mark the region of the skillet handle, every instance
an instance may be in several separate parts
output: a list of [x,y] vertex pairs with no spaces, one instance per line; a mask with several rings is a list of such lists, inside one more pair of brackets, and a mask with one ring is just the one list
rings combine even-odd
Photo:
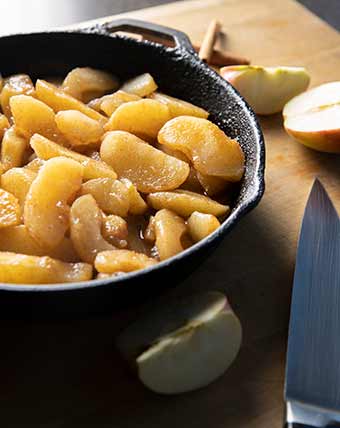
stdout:
[[148,39],[168,46],[174,45],[178,48],[185,50],[192,54],[196,54],[189,38],[186,34],[182,32],[169,27],[164,26],[140,20],[132,19],[118,19],[101,24],[96,29],[102,32],[111,34],[120,31],[124,31],[144,36]]

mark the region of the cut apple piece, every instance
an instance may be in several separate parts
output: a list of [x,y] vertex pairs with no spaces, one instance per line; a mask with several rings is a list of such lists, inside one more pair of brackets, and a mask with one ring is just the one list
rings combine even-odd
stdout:
[[225,191],[232,186],[232,184],[225,180],[219,177],[217,177],[211,176],[197,172],[197,179],[200,184],[203,188],[206,194],[211,197],[212,196],[219,194],[223,191]]
[[37,173],[29,169],[23,168],[11,168],[6,172],[1,175],[0,181],[2,189],[12,194],[17,198],[23,211],[24,204],[29,190],[32,183],[36,177]]
[[149,95],[157,89],[157,85],[154,80],[152,76],[148,73],[144,73],[133,78],[124,83],[120,90],[137,95],[143,97]]
[[311,89],[295,97],[288,102],[284,107],[283,111],[283,115],[285,118],[289,116],[294,116],[305,113],[308,111],[315,110],[336,104],[340,104],[340,81],[336,81],[323,84],[317,87]]
[[[187,231],[187,227],[183,219],[168,209],[160,209],[154,217],[154,226],[153,224],[155,239],[155,247],[158,256],[161,261],[169,258],[181,252],[185,249],[184,242]],[[149,223],[150,230],[152,226]]]
[[56,124],[59,130],[66,138],[70,142],[71,146],[78,146],[95,145],[99,147],[101,138],[104,133],[102,125],[97,121],[91,118],[77,110],[67,110],[58,112],[55,117]]
[[115,247],[120,248],[124,248],[128,245],[127,241],[128,237],[128,225],[126,221],[122,217],[115,215],[104,216],[102,224],[101,230],[103,238],[110,243]]
[[234,86],[246,100],[257,114],[266,115],[272,114],[280,112],[288,101],[295,96],[306,90],[309,84],[310,76],[304,67],[286,67],[282,66],[276,67],[267,67],[244,65],[238,66],[230,66],[224,67],[220,70],[221,76]]
[[340,153],[340,82],[331,82],[312,89],[294,98],[287,103],[283,110],[284,120],[284,126],[287,133],[303,144],[316,150],[327,152]]
[[124,178],[120,178],[122,179],[120,180],[125,186],[126,187],[129,200],[129,212],[134,215],[140,215],[144,214],[148,207],[146,203],[137,190],[136,186],[129,180]]
[[0,100],[1,108],[3,112],[7,117],[10,121],[12,115],[10,105],[10,97],[17,95],[27,95],[34,96],[34,87],[30,77],[25,74],[18,74],[8,77],[5,81],[0,96]]
[[159,92],[155,92],[149,97],[167,105],[169,109],[171,116],[174,117],[185,115],[199,117],[206,119],[209,115],[209,112],[197,106],[183,100],[176,98],[170,96]]
[[38,79],[36,83],[36,94],[37,98],[49,106],[53,109],[55,113],[65,110],[77,110],[91,118],[98,121],[103,125],[107,122],[107,118],[89,107],[77,99],[62,90],[62,89],[55,86],[54,85],[43,80]]
[[225,296],[218,292],[206,292],[178,301],[168,302],[139,319],[124,332],[120,336],[117,341],[118,347],[124,357],[131,363],[137,366],[138,376],[144,385],[155,392],[165,394],[175,394],[191,391],[206,386],[224,373],[234,360],[239,350],[241,344],[242,332],[241,324],[231,308]]
[[101,210],[102,210],[107,214],[114,214],[123,217],[127,216],[129,209],[129,197],[128,192],[124,184],[118,180],[114,180],[109,178],[103,178],[88,181],[81,186],[81,195],[89,194],[93,196]]
[[161,129],[158,135],[158,139],[159,143],[173,150],[177,150],[184,153],[192,163],[196,170],[203,174],[215,176],[222,178],[229,181],[236,182],[242,178],[244,171],[244,155],[239,143],[235,140],[230,138],[216,125],[208,120],[191,116],[179,116],[167,122]]
[[14,226],[20,223],[21,217],[21,211],[18,199],[12,194],[0,188],[0,229],[5,227]]
[[122,104],[114,111],[104,129],[108,131],[120,130],[129,132],[143,139],[152,141],[156,139],[159,131],[162,127],[171,117],[168,107],[164,104],[158,101],[150,99],[139,99],[141,100],[127,102]]
[[28,139],[34,134],[37,133],[42,135],[60,144],[67,145],[67,144],[64,138],[60,133],[55,122],[55,115],[52,109],[44,103],[31,96],[23,95],[18,95],[10,97],[10,106],[16,131]]
[[82,260],[88,263],[93,263],[96,256],[99,252],[112,250],[116,249],[104,239],[101,232],[103,220],[103,215],[92,195],[83,195],[75,200],[72,205],[70,213],[70,236],[75,249]]
[[154,259],[149,257],[142,253],[138,253],[130,250],[116,249],[117,250],[105,251],[101,252],[97,254],[94,264],[98,272],[103,273],[108,273],[110,274],[120,272],[130,272],[146,268],[154,265],[158,262]]
[[115,90],[118,86],[118,80],[110,73],[100,70],[87,67],[77,67],[70,71],[67,75],[62,84],[62,89],[75,98],[85,103],[106,93]]
[[77,162],[65,157],[57,157],[47,161],[44,166],[40,169],[36,177],[32,183],[27,194],[24,205],[24,223],[32,237],[37,240],[40,244],[50,248],[57,246],[63,240],[65,232],[69,229],[69,216],[70,210],[69,203],[80,189],[83,175],[83,167]]
[[47,256],[40,257],[29,255],[20,254],[8,252],[0,252],[0,281],[8,283],[35,284],[58,283],[85,281],[92,279],[92,265],[84,263],[66,263]]
[[182,161],[166,154],[148,144],[134,135],[123,131],[114,131],[106,134],[104,138],[100,149],[100,153],[102,160],[115,169],[120,178],[127,178],[136,186],[137,190],[146,193],[158,191],[174,189],[180,186],[186,179],[189,173],[189,165]]
[[196,211],[192,213],[187,222],[189,232],[194,242],[198,242],[208,236],[218,228],[220,224],[219,220],[213,215],[209,214],[204,214]]
[[201,194],[185,190],[177,190],[173,191],[150,193],[147,197],[148,205],[155,209],[159,210],[164,208],[172,211],[184,217],[188,217],[195,211],[216,216],[220,216],[229,213],[230,209],[228,205],[223,205]]
[[0,113],[0,140],[2,140],[3,136],[5,133],[5,132],[10,126],[9,122],[6,116],[5,115]]
[[303,144],[313,149],[325,152],[340,153],[340,104],[304,113],[294,116],[289,116],[285,119],[284,126],[287,133]]
[[20,135],[16,132],[15,127],[12,127],[6,130],[3,137],[1,147],[1,162],[3,166],[4,170],[8,170],[12,168],[21,166],[27,162],[28,155],[29,141],[25,138]]
[[57,246],[51,249],[42,245],[30,235],[26,226],[22,224],[19,225],[0,229],[0,251],[7,251],[15,253],[37,256],[47,256],[66,262],[75,262],[79,261],[79,258],[70,239],[65,237],[63,239]]
[[61,156],[73,159],[83,165],[84,169],[84,179],[87,180],[109,177],[108,178],[116,179],[117,175],[111,167],[104,162],[90,158],[77,152],[67,149],[38,134],[31,136],[30,145],[40,160],[48,160],[52,158]]
[[132,94],[120,90],[110,95],[107,95],[101,98],[100,106],[100,110],[102,110],[106,115],[111,116],[118,107],[123,104],[127,102],[133,101],[137,101],[141,99],[138,95]]

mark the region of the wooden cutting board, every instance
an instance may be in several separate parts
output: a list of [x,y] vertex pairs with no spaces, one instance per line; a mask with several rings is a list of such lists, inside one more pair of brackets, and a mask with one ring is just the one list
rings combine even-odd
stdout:
[[[217,289],[226,291],[242,321],[244,329],[244,345],[237,361],[221,379],[203,390],[175,397],[158,396],[144,389],[124,367],[112,345],[114,335],[135,312],[117,314],[108,319],[57,324],[4,323],[0,325],[1,348],[0,363],[0,424],[2,428],[15,428],[25,426],[49,428],[142,428],[186,428],[223,428],[227,427],[272,428],[281,427],[283,412],[283,394],[285,339],[297,237],[303,211],[314,177],[318,176],[326,186],[336,205],[340,210],[340,156],[318,153],[299,145],[284,133],[280,115],[260,119],[265,135],[267,154],[266,185],[265,196],[257,209],[247,216],[200,269],[171,294],[186,294],[198,289]],[[210,19],[220,19],[227,34],[224,46],[234,52],[250,58],[253,64],[274,65],[302,65],[307,67],[312,77],[312,85],[340,79],[340,35],[293,0],[197,0],[171,4],[122,15],[151,21],[179,29],[187,33],[195,43],[200,42]]]

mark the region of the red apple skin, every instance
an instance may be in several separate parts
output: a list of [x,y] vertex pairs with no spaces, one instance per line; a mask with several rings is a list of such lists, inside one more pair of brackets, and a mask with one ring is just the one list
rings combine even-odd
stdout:
[[220,69],[221,76],[231,84],[234,85],[234,82],[237,77],[241,74],[243,73],[243,71],[228,69],[228,70],[226,69],[227,67]]
[[323,152],[332,153],[340,153],[340,128],[336,129],[328,130],[323,130],[310,132],[291,130],[285,126],[285,129],[288,134],[297,140],[304,145],[315,150]]

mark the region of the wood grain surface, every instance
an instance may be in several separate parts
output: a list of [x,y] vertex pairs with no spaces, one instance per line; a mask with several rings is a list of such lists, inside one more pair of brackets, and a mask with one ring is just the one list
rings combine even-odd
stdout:
[[[5,428],[110,428],[171,428],[227,428],[278,428],[282,425],[285,337],[298,231],[306,200],[315,176],[320,177],[340,210],[340,156],[317,153],[299,145],[284,133],[280,115],[260,119],[265,135],[267,154],[266,193],[258,208],[246,217],[196,273],[169,294],[187,294],[195,290],[216,289],[226,291],[242,321],[244,329],[244,345],[236,362],[224,376],[209,387],[196,392],[174,397],[158,396],[146,390],[127,370],[117,355],[113,345],[113,337],[141,308],[133,308],[129,312],[116,314],[109,318],[54,324],[7,322],[0,325],[1,348],[0,359],[0,427]],[[225,47],[238,54],[251,58],[253,64],[276,65],[305,65],[311,73],[312,85],[340,79],[340,38],[338,33],[292,0],[193,0],[129,13],[128,16],[168,25],[187,32],[194,43],[199,43],[210,20],[218,17],[227,33]]]

